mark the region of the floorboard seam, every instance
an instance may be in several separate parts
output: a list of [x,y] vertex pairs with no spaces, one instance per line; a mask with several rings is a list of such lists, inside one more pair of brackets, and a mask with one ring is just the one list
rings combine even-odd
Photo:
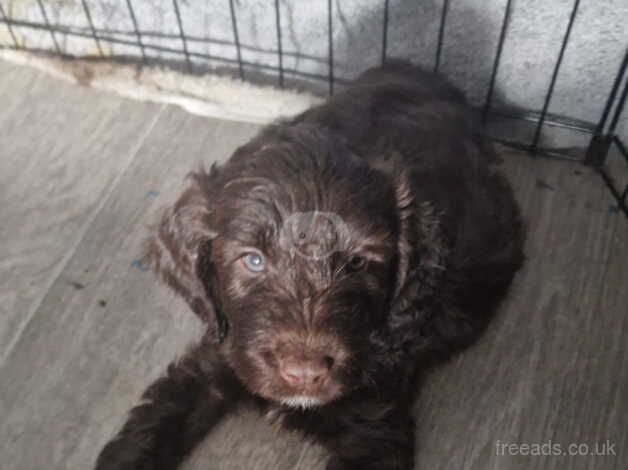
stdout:
[[18,343],[27,327],[35,316],[52,287],[60,276],[82,242],[91,226],[115,191],[122,178],[129,168],[139,152],[147,137],[149,136],[167,105],[161,104],[152,120],[131,151],[126,163],[121,170],[114,178],[111,184],[99,202],[89,215],[87,219],[78,232],[78,236],[75,239],[59,262],[57,266],[50,276],[46,287],[41,295],[29,310],[23,321],[19,324],[15,333],[3,353],[0,359],[0,370],[4,368],[7,360]]

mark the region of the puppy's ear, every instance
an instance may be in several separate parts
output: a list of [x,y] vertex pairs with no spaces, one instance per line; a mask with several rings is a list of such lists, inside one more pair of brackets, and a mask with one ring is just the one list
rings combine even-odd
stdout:
[[217,340],[221,341],[226,333],[227,324],[218,307],[215,294],[215,280],[211,252],[211,241],[217,234],[211,227],[212,205],[211,184],[216,178],[217,171],[213,167],[211,172],[200,171],[189,175],[189,186],[172,207],[167,210],[152,236],[146,242],[144,261],[167,284],[186,301],[194,312],[207,324]]
[[408,174],[407,165],[403,158],[394,151],[382,151],[381,158],[375,159],[371,164],[374,169],[384,173],[392,179],[395,201],[397,209],[399,233],[397,252],[397,268],[395,288],[393,295],[394,301],[403,307],[416,295],[418,282],[418,278],[433,275],[443,268],[440,265],[445,253],[439,229],[438,217],[429,201],[420,200],[414,192],[410,183],[412,175]]
[[426,307],[421,303],[428,302],[440,282],[444,272],[444,262],[446,251],[440,232],[438,217],[430,203],[426,201],[418,201],[413,193],[408,177],[403,169],[393,174],[399,222],[398,257],[396,281],[390,321],[398,327],[409,321],[417,321],[416,316]]

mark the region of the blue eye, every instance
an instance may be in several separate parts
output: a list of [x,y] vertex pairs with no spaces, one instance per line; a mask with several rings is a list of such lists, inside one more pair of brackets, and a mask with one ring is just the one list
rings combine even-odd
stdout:
[[261,272],[264,268],[264,260],[261,254],[255,253],[247,253],[242,258],[245,265],[250,271],[255,272]]

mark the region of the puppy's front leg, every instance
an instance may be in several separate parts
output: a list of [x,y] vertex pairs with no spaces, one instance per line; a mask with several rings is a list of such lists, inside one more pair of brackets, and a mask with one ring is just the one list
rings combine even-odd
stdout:
[[332,452],[332,456],[327,464],[326,470],[412,470],[414,460],[414,425],[410,410],[400,409],[392,409],[385,416],[374,418],[367,413],[356,415],[354,419],[342,423],[337,436],[328,441],[327,446]]
[[144,392],[141,403],[131,410],[129,418],[117,436],[104,447],[96,461],[96,470],[145,470],[174,469],[192,449],[235,404],[243,395],[243,390],[230,371],[209,347],[200,344],[180,360],[170,365],[165,376],[157,380]]

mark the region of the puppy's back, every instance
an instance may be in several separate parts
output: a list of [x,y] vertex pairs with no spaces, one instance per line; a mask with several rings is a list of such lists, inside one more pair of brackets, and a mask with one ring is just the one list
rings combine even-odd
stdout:
[[465,103],[464,95],[441,76],[405,61],[399,60],[389,60],[385,65],[367,70],[351,83],[349,87],[364,87],[389,85],[408,86],[413,88],[415,93],[419,93],[431,97],[437,97],[446,100],[457,101],[461,103]]
[[378,159],[383,154],[395,152],[404,159],[406,165],[421,164],[430,159],[432,166],[447,163],[445,157],[435,155],[440,152],[451,155],[458,153],[453,147],[463,142],[479,142],[480,129],[462,93],[440,76],[404,61],[393,61],[380,67],[370,69],[322,105],[313,108],[292,120],[292,124],[305,123],[323,127],[344,138],[348,146],[361,156],[369,160]]

